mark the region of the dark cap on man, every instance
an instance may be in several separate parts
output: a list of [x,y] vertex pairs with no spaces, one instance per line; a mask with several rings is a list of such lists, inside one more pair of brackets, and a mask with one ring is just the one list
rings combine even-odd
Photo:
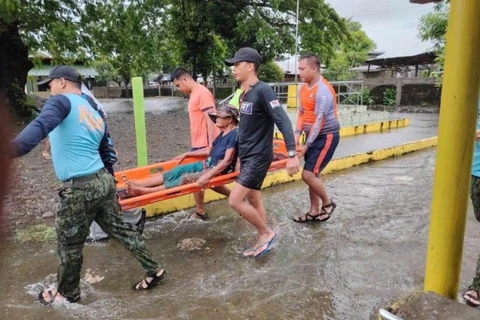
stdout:
[[227,66],[231,66],[238,62],[243,62],[241,61],[249,62],[257,64],[261,64],[261,57],[259,53],[254,49],[249,47],[246,47],[239,49],[235,54],[233,58],[225,60],[225,62]]
[[48,84],[50,82],[54,79],[58,79],[63,78],[66,80],[79,83],[82,81],[78,72],[75,68],[69,66],[61,65],[62,66],[57,66],[52,69],[49,74],[47,78],[39,82],[38,81],[38,85]]

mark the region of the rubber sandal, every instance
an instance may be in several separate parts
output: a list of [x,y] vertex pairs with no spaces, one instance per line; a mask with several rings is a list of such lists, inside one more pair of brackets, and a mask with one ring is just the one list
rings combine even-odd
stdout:
[[[44,290],[40,292],[38,296],[38,299],[41,304],[45,306],[49,306],[53,304],[58,293],[58,290],[54,295],[52,290],[45,290]],[[46,291],[48,293],[50,300],[48,301],[47,302],[43,296],[43,293]]]
[[308,212],[303,215],[298,217],[299,218],[293,218],[293,222],[294,221],[298,223],[316,222],[318,222],[320,221],[318,217],[322,214],[314,215],[312,215]]
[[194,213],[199,219],[204,220],[208,219],[208,214],[206,213],[203,214],[201,213],[196,212]]
[[271,240],[257,247],[257,249],[265,245],[266,245],[265,249],[256,255],[254,255],[255,258],[259,258],[270,252],[277,239],[277,234],[275,231],[274,235]]
[[[470,288],[465,292],[463,293],[462,297],[469,306],[476,307],[480,306],[480,292],[477,290]],[[475,296],[471,293],[476,293],[476,296]]]
[[[149,275],[147,276],[141,281],[134,285],[133,289],[140,291],[143,290],[148,290],[154,287],[158,282],[164,278],[166,274],[166,270],[163,270],[162,274],[158,275],[157,274],[153,275]],[[152,278],[151,282],[147,281],[147,278]],[[147,286],[145,287],[142,286],[142,285],[144,281]]]

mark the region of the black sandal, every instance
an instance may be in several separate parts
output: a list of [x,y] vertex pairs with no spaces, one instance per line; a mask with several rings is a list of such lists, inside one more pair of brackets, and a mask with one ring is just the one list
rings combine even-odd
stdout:
[[[462,294],[462,297],[469,306],[476,307],[480,306],[480,292],[470,287],[467,291]],[[469,292],[473,292],[477,295],[475,296],[471,293]]]
[[[159,275],[156,274],[152,275],[147,275],[143,280],[136,284],[135,284],[133,288],[140,291],[143,290],[148,290],[154,287],[158,282],[164,278],[166,274],[166,270],[162,270],[164,271]],[[152,278],[152,280],[150,282],[146,279],[148,278]],[[144,287],[143,288],[143,284],[144,283],[148,286]]]
[[[322,219],[318,219],[319,222],[325,222],[329,220],[337,205],[336,204],[332,199],[330,199],[330,203],[326,205],[322,206],[321,211],[321,215],[326,215],[328,216]],[[327,208],[331,208],[330,212],[328,212],[324,209]]]
[[208,219],[208,217],[207,213],[202,213],[204,214],[196,212],[194,213],[199,219],[204,220]]
[[310,212],[308,212],[303,215],[298,217],[299,218],[293,218],[293,222],[294,221],[298,223],[317,222],[323,221],[319,219],[319,216],[323,214],[313,215],[311,215]]
[[46,291],[44,290],[40,292],[38,296],[38,299],[41,304],[45,306],[49,306],[53,304],[58,293],[58,290],[54,295],[52,290],[47,290],[48,296],[49,294],[50,301],[45,300],[44,296],[43,298],[43,293]]

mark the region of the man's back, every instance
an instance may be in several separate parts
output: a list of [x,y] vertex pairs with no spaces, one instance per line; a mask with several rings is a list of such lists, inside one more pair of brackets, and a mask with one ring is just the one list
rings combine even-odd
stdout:
[[75,177],[87,175],[96,172],[104,166],[101,160],[99,152],[99,146],[105,132],[105,123],[100,115],[85,99],[78,95],[74,94],[64,94],[53,97],[46,102],[52,105],[59,110],[64,109],[68,112],[65,117],[60,123],[49,135],[52,147],[52,159],[56,175],[61,181],[65,181]]

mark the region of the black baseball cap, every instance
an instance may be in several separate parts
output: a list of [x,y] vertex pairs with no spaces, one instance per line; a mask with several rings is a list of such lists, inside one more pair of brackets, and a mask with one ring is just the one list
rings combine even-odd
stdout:
[[80,75],[79,75],[78,71],[74,68],[69,66],[61,65],[62,66],[57,66],[52,69],[49,74],[47,78],[37,83],[40,85],[47,84],[54,79],[58,79],[63,78],[66,80],[80,83],[81,81]]
[[255,49],[249,47],[246,47],[239,49],[235,54],[233,58],[225,60],[226,66],[230,66],[234,65],[234,63],[243,61],[250,62],[258,64],[260,64],[261,60],[261,56],[260,55]]

